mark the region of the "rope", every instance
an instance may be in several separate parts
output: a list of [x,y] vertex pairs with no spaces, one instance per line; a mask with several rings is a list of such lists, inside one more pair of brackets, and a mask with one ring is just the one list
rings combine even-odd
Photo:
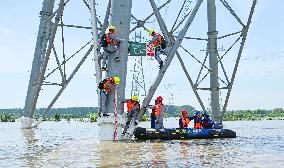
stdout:
[[117,101],[118,91],[116,86],[115,92],[114,107],[114,141],[117,141],[117,136],[118,122],[118,114]]

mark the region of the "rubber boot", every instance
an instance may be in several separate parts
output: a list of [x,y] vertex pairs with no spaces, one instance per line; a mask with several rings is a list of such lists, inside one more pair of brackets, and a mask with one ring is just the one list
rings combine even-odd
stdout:
[[163,61],[161,61],[159,67],[159,69],[162,69],[163,65]]

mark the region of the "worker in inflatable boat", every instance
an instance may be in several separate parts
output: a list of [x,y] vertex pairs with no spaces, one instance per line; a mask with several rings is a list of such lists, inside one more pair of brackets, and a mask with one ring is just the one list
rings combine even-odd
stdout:
[[202,120],[202,116],[200,111],[196,111],[194,116],[189,117],[190,121],[193,120],[194,120],[194,128],[197,129],[202,129],[202,125],[201,124]]
[[188,112],[186,110],[182,110],[181,112],[182,114],[179,120],[179,127],[182,128],[188,128],[190,121],[189,117],[188,116]]
[[203,120],[202,118],[201,124],[204,129],[212,129],[214,125],[214,123],[210,118],[209,114],[206,112],[203,114]]

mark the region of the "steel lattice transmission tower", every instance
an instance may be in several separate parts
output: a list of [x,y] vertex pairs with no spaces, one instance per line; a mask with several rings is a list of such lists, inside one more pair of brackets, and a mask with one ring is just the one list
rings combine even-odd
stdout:
[[[134,65],[132,71],[133,75],[132,73],[131,91],[131,97],[135,95],[140,96],[138,97],[145,96],[146,96],[145,78],[144,74],[143,61],[143,56],[135,56],[134,61]],[[135,40],[134,40],[135,42],[140,42],[140,43],[142,42],[141,38],[142,40],[141,30],[140,33],[135,32],[135,37],[134,35]],[[139,41],[138,40],[139,38]]]
[[[23,113],[22,124],[23,129],[32,127],[32,119],[40,92],[43,85],[55,85],[60,86],[60,89],[44,113],[48,112],[70,82],[78,70],[82,65],[88,56],[93,53],[96,66],[96,83],[100,82],[103,75],[100,68],[100,46],[98,46],[98,42],[101,36],[105,31],[108,25],[113,23],[117,28],[117,37],[124,40],[120,46],[119,57],[121,61],[116,61],[111,55],[108,61],[108,70],[105,77],[120,76],[121,82],[117,89],[117,99],[113,91],[109,96],[109,102],[107,106],[107,111],[111,116],[107,118],[102,117],[100,121],[101,130],[107,130],[101,136],[102,139],[114,139],[114,131],[119,134],[124,123],[123,116],[124,108],[118,108],[118,115],[112,115],[119,101],[125,99],[125,92],[127,68],[129,36],[137,29],[141,28],[147,31],[146,21],[155,16],[161,32],[165,39],[170,44],[166,50],[166,58],[163,68],[157,72],[156,77],[142,103],[142,107],[144,107],[149,104],[162,80],[175,55],[176,55],[198,101],[203,111],[207,111],[198,90],[206,90],[210,92],[212,117],[217,126],[222,127],[222,120],[226,110],[238,67],[257,0],[253,0],[247,21],[243,22],[229,4],[226,0],[218,0],[229,12],[241,26],[241,30],[218,37],[218,31],[216,27],[216,4],[215,0],[197,0],[191,1],[185,0],[177,1],[181,4],[181,8],[176,12],[177,16],[170,30],[167,28],[171,25],[166,25],[160,11],[166,6],[169,6],[173,0],[168,0],[158,8],[154,0],[149,0],[153,12],[149,11],[149,16],[142,20],[136,19],[134,10],[131,14],[132,0],[109,0],[103,22],[99,21],[96,10],[96,0],[82,0],[90,12],[91,26],[89,27],[70,25],[63,24],[62,18],[66,4],[71,3],[69,0],[44,0],[43,5],[36,46],[27,94]],[[87,43],[76,52],[75,55],[85,47],[86,51],[81,60],[68,77],[65,72],[65,65],[72,56],[68,58],[63,55],[63,61],[60,62],[56,53],[56,49],[54,41],[58,27],[71,27],[87,29],[92,31],[92,40]],[[206,5],[207,11],[207,38],[200,38],[188,37],[189,28],[193,22],[202,22],[194,18],[199,11],[201,5]],[[191,47],[184,47],[184,44],[187,39],[204,41],[207,46],[206,57],[201,61],[194,55],[190,51]],[[56,57],[57,67],[54,71],[57,70],[61,73],[62,82],[58,84],[54,83],[46,83],[46,78],[51,74],[46,74],[46,70],[51,53]],[[240,44],[234,67],[232,71],[231,78],[226,72],[225,67],[222,61],[225,55],[234,47],[238,41]],[[195,83],[189,72],[187,67],[183,61],[181,54],[188,53],[201,67]],[[219,55],[217,46],[218,40],[235,35],[239,36],[227,50],[224,55]],[[227,90],[226,98],[222,109],[219,101],[219,93],[221,89]],[[200,83],[209,75],[210,78],[209,87],[200,87]],[[130,30],[131,17],[136,21],[137,25]],[[131,136],[136,126],[131,125],[128,132]],[[184,10],[190,2],[192,10]],[[113,124],[117,122],[119,131],[115,130]],[[55,2],[59,2],[58,8],[54,11]],[[139,114],[140,118],[143,114],[145,109],[142,108]],[[220,78],[220,72],[224,73],[225,79]],[[208,72],[203,76],[201,75],[204,70]],[[180,18],[182,12],[186,13]],[[63,37],[61,42],[65,43]],[[122,138],[119,135],[118,139]]]

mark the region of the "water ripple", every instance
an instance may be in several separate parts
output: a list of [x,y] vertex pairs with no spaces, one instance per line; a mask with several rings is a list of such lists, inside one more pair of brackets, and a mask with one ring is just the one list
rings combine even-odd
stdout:
[[[18,122],[14,123],[0,123],[0,167],[219,167],[282,167],[284,164],[284,148],[283,144],[284,140],[284,121],[260,121],[248,122],[244,121],[230,122],[225,122],[225,127],[237,131],[237,138],[232,139],[186,140],[160,141],[136,141],[114,142],[103,142],[98,139],[99,134],[98,132],[99,128],[96,124],[90,123],[83,123],[76,121],[72,122],[44,122],[38,129],[28,130],[20,130]],[[173,125],[177,121],[168,119],[168,125]],[[142,123],[147,126],[150,123]]]

